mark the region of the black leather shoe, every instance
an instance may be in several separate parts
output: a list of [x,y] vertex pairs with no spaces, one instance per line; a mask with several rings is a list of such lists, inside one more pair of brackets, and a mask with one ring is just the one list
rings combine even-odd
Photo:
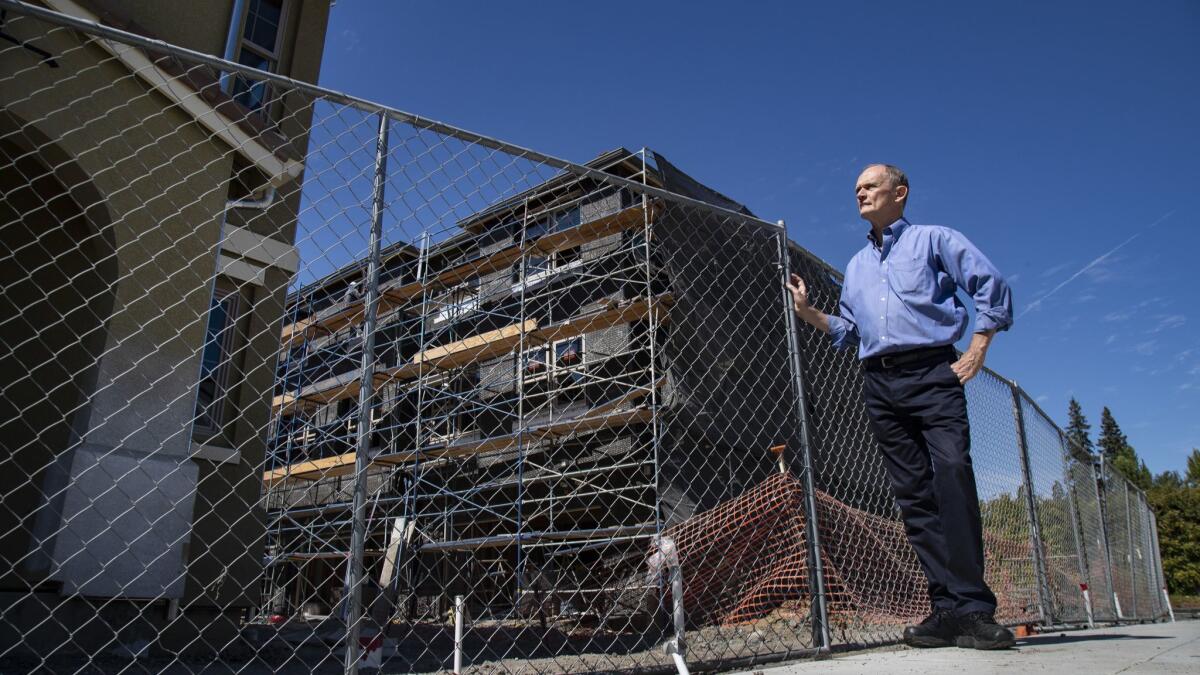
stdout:
[[996,624],[992,614],[985,612],[972,612],[958,618],[959,633],[956,641],[957,647],[970,648],[982,650],[1005,649],[1014,646],[1015,642],[1014,634],[1007,628]]
[[939,647],[946,647],[955,644],[955,639],[959,632],[956,618],[951,610],[943,609],[934,609],[934,611],[919,624],[906,627],[903,636],[904,643],[910,646],[930,648]]

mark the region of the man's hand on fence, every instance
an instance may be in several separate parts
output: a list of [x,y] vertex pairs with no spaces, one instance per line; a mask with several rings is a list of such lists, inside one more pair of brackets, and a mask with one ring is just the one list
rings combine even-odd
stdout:
[[794,273],[792,273],[787,287],[791,293],[795,312],[802,316],[808,312],[811,308],[809,302],[806,284],[801,277]]

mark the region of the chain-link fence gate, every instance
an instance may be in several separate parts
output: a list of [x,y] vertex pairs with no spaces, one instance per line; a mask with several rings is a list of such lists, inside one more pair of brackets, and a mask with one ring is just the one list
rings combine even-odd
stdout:
[[[0,48],[3,336],[3,586],[0,590],[0,663],[55,672],[242,672],[518,670],[545,672],[728,667],[889,640],[928,610],[924,580],[905,536],[863,412],[859,364],[792,316],[783,280],[793,270],[808,279],[815,304],[833,310],[841,275],[788,239],[785,230],[696,182],[654,152],[614,149],[581,166],[354,98],[7,0],[6,43]],[[1154,519],[1141,492],[1079,451],[1019,388],[986,370],[967,386],[974,461],[984,522],[988,575],[1005,622],[1055,624],[1164,616]],[[276,121],[269,124],[228,93],[251,92]]]

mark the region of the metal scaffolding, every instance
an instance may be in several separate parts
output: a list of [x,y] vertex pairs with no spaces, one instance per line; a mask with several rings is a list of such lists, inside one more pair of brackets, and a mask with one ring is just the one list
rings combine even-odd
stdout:
[[[470,614],[504,621],[534,606],[541,619],[592,614],[596,622],[611,621],[616,596],[629,593],[639,555],[663,527],[655,477],[658,399],[665,381],[655,357],[673,298],[652,237],[660,201],[579,177],[548,182],[457,225],[458,232],[425,231],[416,247],[404,243],[384,252],[380,273],[358,278],[340,271],[291,295],[275,403],[274,463],[263,475],[270,516],[270,565],[349,559],[356,528],[343,484],[354,476],[360,458],[370,476],[355,483],[369,492],[361,525],[368,575],[378,582],[394,618],[443,615],[463,577],[478,572],[491,586],[467,596]],[[300,587],[339,588],[327,579],[273,573],[270,593],[272,614],[303,611],[283,598],[305,598],[334,607],[333,595],[308,597]],[[661,184],[647,167],[645,152],[616,151],[591,164],[629,179]],[[329,372],[313,355],[340,350],[351,365],[360,343],[373,344],[381,357],[360,359],[371,368]],[[362,414],[348,415],[346,402],[367,402]],[[372,441],[358,451],[344,451],[354,437]],[[554,587],[557,606],[534,598]],[[327,564],[316,575],[336,575]],[[451,551],[467,558],[450,562]]]

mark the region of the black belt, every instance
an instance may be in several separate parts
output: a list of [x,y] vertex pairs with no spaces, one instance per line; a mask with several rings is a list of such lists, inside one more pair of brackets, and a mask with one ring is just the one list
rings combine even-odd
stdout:
[[864,367],[868,370],[882,370],[925,365],[957,358],[957,353],[952,346],[947,345],[935,347],[920,348],[892,354],[870,357],[862,361]]

